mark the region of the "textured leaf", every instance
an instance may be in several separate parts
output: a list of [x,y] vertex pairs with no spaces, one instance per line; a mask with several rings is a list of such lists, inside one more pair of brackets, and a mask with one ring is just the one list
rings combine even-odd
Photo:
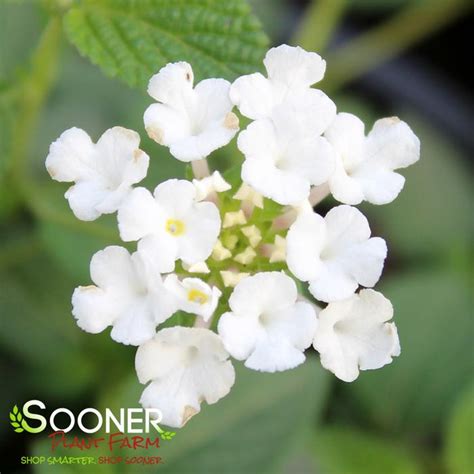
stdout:
[[110,76],[118,76],[130,85],[144,87],[151,75],[168,62],[183,60],[192,63],[197,79],[214,76],[224,77],[231,80],[241,74],[251,72],[259,68],[267,44],[267,40],[258,21],[252,14],[245,0],[143,0],[84,0],[65,15],[65,27],[69,38],[82,54],[98,65]]
[[474,472],[474,455],[472,449],[472,444],[474,440],[474,385],[472,385],[469,390],[462,394],[455,406],[449,421],[446,440],[445,451],[445,459],[446,465],[450,474],[467,473]]
[[353,428],[340,426],[322,429],[313,439],[312,448],[317,468],[316,472],[335,474],[416,474],[421,472],[419,467],[407,450],[399,446],[392,440],[384,440],[378,436],[373,436]]

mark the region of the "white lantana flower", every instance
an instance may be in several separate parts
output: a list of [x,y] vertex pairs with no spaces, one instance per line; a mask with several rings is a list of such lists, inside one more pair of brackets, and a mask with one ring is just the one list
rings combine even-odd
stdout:
[[268,78],[259,73],[241,76],[231,85],[230,96],[232,101],[244,116],[252,119],[271,118],[275,107],[282,103],[291,93],[303,91],[309,95],[318,92],[309,88],[324,77],[326,63],[318,54],[306,51],[300,47],[292,47],[285,44],[268,50],[263,62],[267,70]]
[[176,260],[181,259],[185,264],[190,265],[202,262],[209,257],[216,242],[220,231],[221,221],[218,209],[214,203],[208,202],[196,202],[196,189],[190,181],[172,179],[159,184],[152,195],[146,188],[135,188],[120,208],[118,214],[118,220],[121,238],[125,241],[138,241],[138,251],[161,273],[166,273],[174,270]]
[[120,127],[115,127],[106,131],[95,145],[86,132],[78,128],[71,128],[62,133],[56,141],[52,143],[46,161],[46,167],[50,175],[54,180],[62,182],[75,182],[75,185],[69,188],[65,195],[73,212],[77,218],[86,221],[93,221],[101,215],[115,212],[132,188],[133,184],[140,182],[147,174],[149,159],[148,155],[139,149],[140,137],[136,132]]
[[392,362],[392,357],[400,355],[400,346],[397,329],[394,323],[389,323],[393,316],[393,308],[389,300],[380,293],[366,289],[345,300],[331,303],[318,314],[319,325],[314,340],[314,348],[320,353],[322,366],[334,373],[339,379],[348,382],[352,382],[359,376],[359,370],[377,369]]
[[206,321],[213,315],[218,303],[220,297],[222,293],[217,287],[211,287],[199,278],[184,278],[181,282],[174,273],[166,277],[164,284],[165,288],[176,298],[177,309],[200,316]]
[[287,235],[287,264],[291,272],[299,279],[310,283],[309,290],[315,298],[321,301],[328,302],[345,299],[355,292],[359,284],[368,287],[374,286],[380,278],[387,252],[386,242],[381,238],[377,237],[370,238],[371,232],[366,218],[359,210],[351,206],[341,205],[330,210],[325,218],[313,212],[302,212],[290,228]]
[[144,384],[151,382],[143,391],[140,402],[144,408],[157,408],[163,413],[162,424],[173,427],[181,427],[193,416],[200,411],[200,402],[205,401],[209,404],[213,404],[223,397],[228,394],[235,380],[234,368],[228,359],[229,355],[225,349],[219,337],[209,329],[177,327],[160,330],[154,338],[138,348],[135,363],[137,374],[140,382]]
[[316,329],[317,323],[315,311],[309,303],[297,301],[297,290],[295,282],[283,273],[277,272],[264,272],[245,278],[238,283],[229,299],[231,311],[222,315],[218,324],[218,330],[225,347],[234,358],[245,361],[245,366],[255,370],[270,372],[291,369],[304,362],[305,358],[303,351],[310,346]]
[[339,113],[333,123],[325,133],[326,138],[330,141],[336,152],[336,169],[329,181],[329,186],[332,194],[338,201],[348,204],[358,204],[365,200],[374,204],[385,204],[394,200],[398,195],[404,186],[405,178],[393,170],[406,167],[418,161],[420,154],[420,144],[419,140],[407,124],[396,117],[386,118],[377,121],[366,138],[363,122],[354,115],[346,113]]
[[205,177],[201,179],[193,179],[192,183],[196,188],[196,200],[200,201],[204,200],[214,193],[219,193],[224,192],[231,189],[231,185],[226,181],[218,171],[214,171],[210,176]]
[[153,272],[137,253],[130,255],[125,248],[117,246],[110,246],[105,249],[96,253],[92,258],[90,266],[91,277],[96,286],[77,287],[72,297],[73,313],[80,328],[91,333],[101,333],[107,326],[112,326],[111,336],[115,341],[125,344],[138,345],[154,337],[156,326],[170,317],[175,311],[175,304],[174,299],[164,287],[159,273]]
[[200,82],[193,88],[194,75],[191,66],[185,62],[169,63],[152,77],[149,83],[148,90],[149,95],[159,102],[148,107],[144,116],[145,127],[150,137],[158,143],[169,147],[171,154],[179,160],[186,162],[205,158],[213,151],[229,143],[239,129],[239,122],[237,117],[232,111],[233,105],[230,100],[229,93],[230,83],[223,79],[207,79]]
[[313,95],[297,95],[274,108],[272,120],[262,119],[253,122],[238,136],[238,148],[245,156],[245,161],[242,166],[242,180],[265,196],[283,205],[296,204],[308,198],[311,185],[319,185],[327,181],[334,171],[335,161],[333,148],[325,138],[320,136],[333,120],[336,114],[336,107],[326,96],[320,95],[318,91],[312,89]]

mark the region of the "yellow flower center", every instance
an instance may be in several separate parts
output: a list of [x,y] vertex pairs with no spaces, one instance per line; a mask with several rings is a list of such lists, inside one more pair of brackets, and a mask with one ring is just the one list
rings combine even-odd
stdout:
[[185,225],[183,221],[174,219],[168,219],[165,227],[167,232],[171,234],[176,237],[182,235],[185,231]]
[[205,304],[208,300],[208,296],[206,294],[199,290],[195,289],[191,289],[188,293],[188,301],[189,301],[200,304],[201,305]]

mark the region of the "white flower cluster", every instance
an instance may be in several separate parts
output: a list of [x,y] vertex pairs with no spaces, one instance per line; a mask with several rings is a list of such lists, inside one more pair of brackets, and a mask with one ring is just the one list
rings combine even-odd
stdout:
[[[52,144],[45,164],[53,180],[75,183],[65,194],[76,217],[86,221],[117,211],[119,233],[123,242],[137,242],[137,250],[131,254],[125,247],[111,246],[93,255],[90,268],[93,285],[77,288],[72,296],[73,314],[82,329],[95,334],[111,326],[111,337],[119,343],[137,345],[136,368],[139,381],[147,385],[140,400],[143,406],[161,409],[164,424],[178,428],[199,411],[202,400],[212,405],[229,392],[236,378],[230,355],[254,370],[272,372],[290,369],[304,362],[304,351],[311,346],[319,352],[322,365],[344,381],[354,381],[362,370],[381,368],[401,352],[391,304],[382,294],[369,289],[380,279],[388,249],[383,238],[372,237],[367,218],[353,206],[365,200],[376,205],[393,201],[404,186],[404,178],[395,171],[419,160],[419,141],[407,124],[396,118],[379,119],[366,137],[363,122],[349,113],[337,113],[335,104],[321,91],[310,87],[324,77],[325,63],[318,54],[284,45],[269,50],[264,60],[267,76],[257,73],[240,77],[232,84],[222,79],[206,79],[194,86],[192,66],[184,62],[168,64],[151,78],[147,92],[156,100],[143,114],[147,134],[180,161],[200,163],[215,150],[228,144],[239,131],[239,120],[232,107],[253,121],[238,135],[237,146],[245,157],[239,180],[230,183],[217,171],[203,179],[185,180],[172,179],[158,185],[153,193],[137,185],[146,175],[150,159],[139,147],[139,134],[117,126],[105,132],[96,144],[79,128],[68,129]],[[325,189],[341,204],[331,209],[324,217],[313,211],[314,195],[324,196]],[[184,323],[184,312],[195,316],[193,328]],[[305,286],[318,304],[303,295]]]

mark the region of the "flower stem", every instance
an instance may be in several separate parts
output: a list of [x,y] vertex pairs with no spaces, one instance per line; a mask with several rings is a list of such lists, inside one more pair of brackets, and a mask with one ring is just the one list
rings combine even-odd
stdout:
[[396,14],[386,22],[361,35],[333,52],[328,54],[326,58],[330,66],[322,87],[326,90],[333,91],[340,88],[349,82],[361,76],[379,64],[394,57],[414,44],[433,34],[458,18],[473,6],[472,2],[465,0],[450,0],[446,1],[436,0],[438,1],[417,2],[412,6],[406,8]]
[[210,175],[210,171],[209,166],[207,161],[204,157],[203,159],[197,160],[191,162],[192,170],[195,178],[197,179],[201,179]]
[[329,196],[330,192],[328,183],[324,183],[324,184],[318,186],[312,187],[309,197],[309,201],[312,207],[314,207],[322,201],[327,197]]
[[340,21],[347,5],[347,0],[313,0],[304,13],[302,21],[291,42],[304,48],[313,51],[320,52],[325,49]]

